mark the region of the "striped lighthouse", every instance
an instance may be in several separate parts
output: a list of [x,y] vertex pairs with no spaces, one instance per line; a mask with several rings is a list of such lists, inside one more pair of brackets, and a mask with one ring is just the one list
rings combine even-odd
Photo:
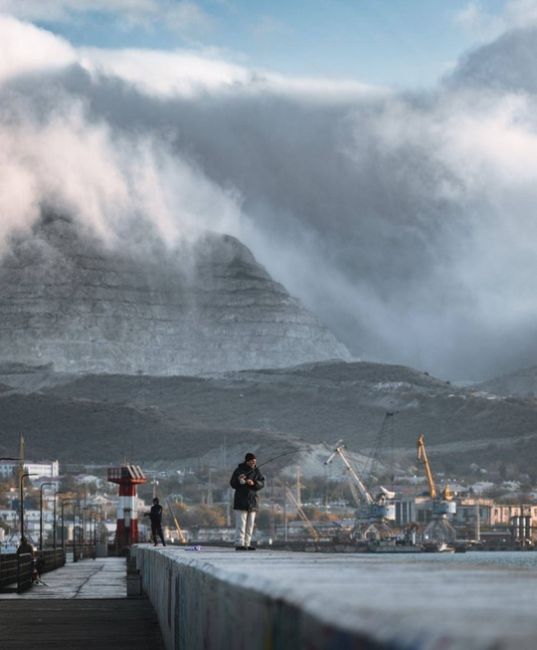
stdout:
[[136,492],[137,485],[145,483],[147,480],[140,467],[136,465],[125,465],[121,467],[109,468],[108,473],[108,481],[119,485],[119,496],[117,518],[116,541],[116,548],[120,551],[126,547],[138,542],[137,496]]

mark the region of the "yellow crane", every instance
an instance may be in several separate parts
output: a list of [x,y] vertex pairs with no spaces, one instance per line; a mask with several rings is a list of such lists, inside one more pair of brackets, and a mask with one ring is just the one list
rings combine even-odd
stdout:
[[[417,440],[417,460],[422,462],[424,466],[429,492],[431,499],[436,500],[438,496],[437,490],[428,458],[425,446],[425,441],[424,434],[420,434]],[[447,484],[443,490],[442,489],[441,498],[444,501],[451,501],[454,496],[453,492]]]
[[434,544],[438,551],[443,549],[446,545],[455,541],[456,535],[455,531],[449,521],[448,516],[456,513],[456,505],[453,499],[453,493],[447,484],[439,497],[436,487],[432,472],[425,447],[425,442],[424,435],[420,434],[417,440],[417,459],[423,464],[428,485],[429,492],[432,502],[432,518],[430,522],[426,527],[423,533],[424,540],[426,544]]
[[437,495],[436,487],[425,447],[425,441],[423,433],[419,435],[417,442],[417,460],[422,462],[424,466],[426,477],[428,484],[429,494],[432,499],[436,499]]

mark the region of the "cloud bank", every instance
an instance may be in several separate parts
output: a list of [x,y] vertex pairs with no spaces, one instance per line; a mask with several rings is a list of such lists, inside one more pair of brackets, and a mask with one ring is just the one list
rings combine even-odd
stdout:
[[351,82],[288,78],[264,71],[253,71],[206,54],[179,52],[77,50],[51,34],[6,16],[0,19],[0,101],[0,241],[6,245],[12,232],[31,226],[43,205],[68,212],[111,245],[122,245],[134,223],[150,226],[169,246],[204,229],[230,233],[248,245],[270,273],[320,317],[356,355],[366,359],[408,364],[448,378],[480,378],[537,362],[537,302],[533,294],[537,263],[533,242],[537,227],[537,135],[534,27],[511,32],[467,55],[451,75],[430,93],[397,94]]

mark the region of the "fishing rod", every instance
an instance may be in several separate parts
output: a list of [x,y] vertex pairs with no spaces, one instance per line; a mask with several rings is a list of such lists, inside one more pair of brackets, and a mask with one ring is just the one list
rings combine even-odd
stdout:
[[304,447],[304,448],[295,449],[293,450],[287,451],[268,459],[259,465],[257,465],[244,474],[244,476],[247,476],[255,470],[278,459],[282,457],[299,453],[303,451],[308,451],[308,448]]

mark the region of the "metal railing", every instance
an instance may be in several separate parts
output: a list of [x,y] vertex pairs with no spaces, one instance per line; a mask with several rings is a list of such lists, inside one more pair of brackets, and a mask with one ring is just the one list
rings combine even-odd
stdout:
[[51,571],[57,569],[65,564],[65,553],[60,549],[53,549],[35,553],[35,557],[30,553],[26,553],[0,554],[0,591],[22,593],[30,588],[33,583],[34,573],[34,569],[37,568],[39,574]]
[[19,560],[17,555],[13,553],[14,554],[0,554],[0,589],[4,590],[5,588],[18,582],[18,572]]
[[73,561],[75,562],[86,559],[96,559],[96,544],[83,544],[77,543],[76,545],[70,544],[68,548],[70,548],[72,552],[73,556]]
[[36,556],[39,563],[39,569],[40,573],[45,573],[56,569],[65,565],[66,559],[65,554],[62,549],[58,548],[59,549],[48,549],[37,553]]

